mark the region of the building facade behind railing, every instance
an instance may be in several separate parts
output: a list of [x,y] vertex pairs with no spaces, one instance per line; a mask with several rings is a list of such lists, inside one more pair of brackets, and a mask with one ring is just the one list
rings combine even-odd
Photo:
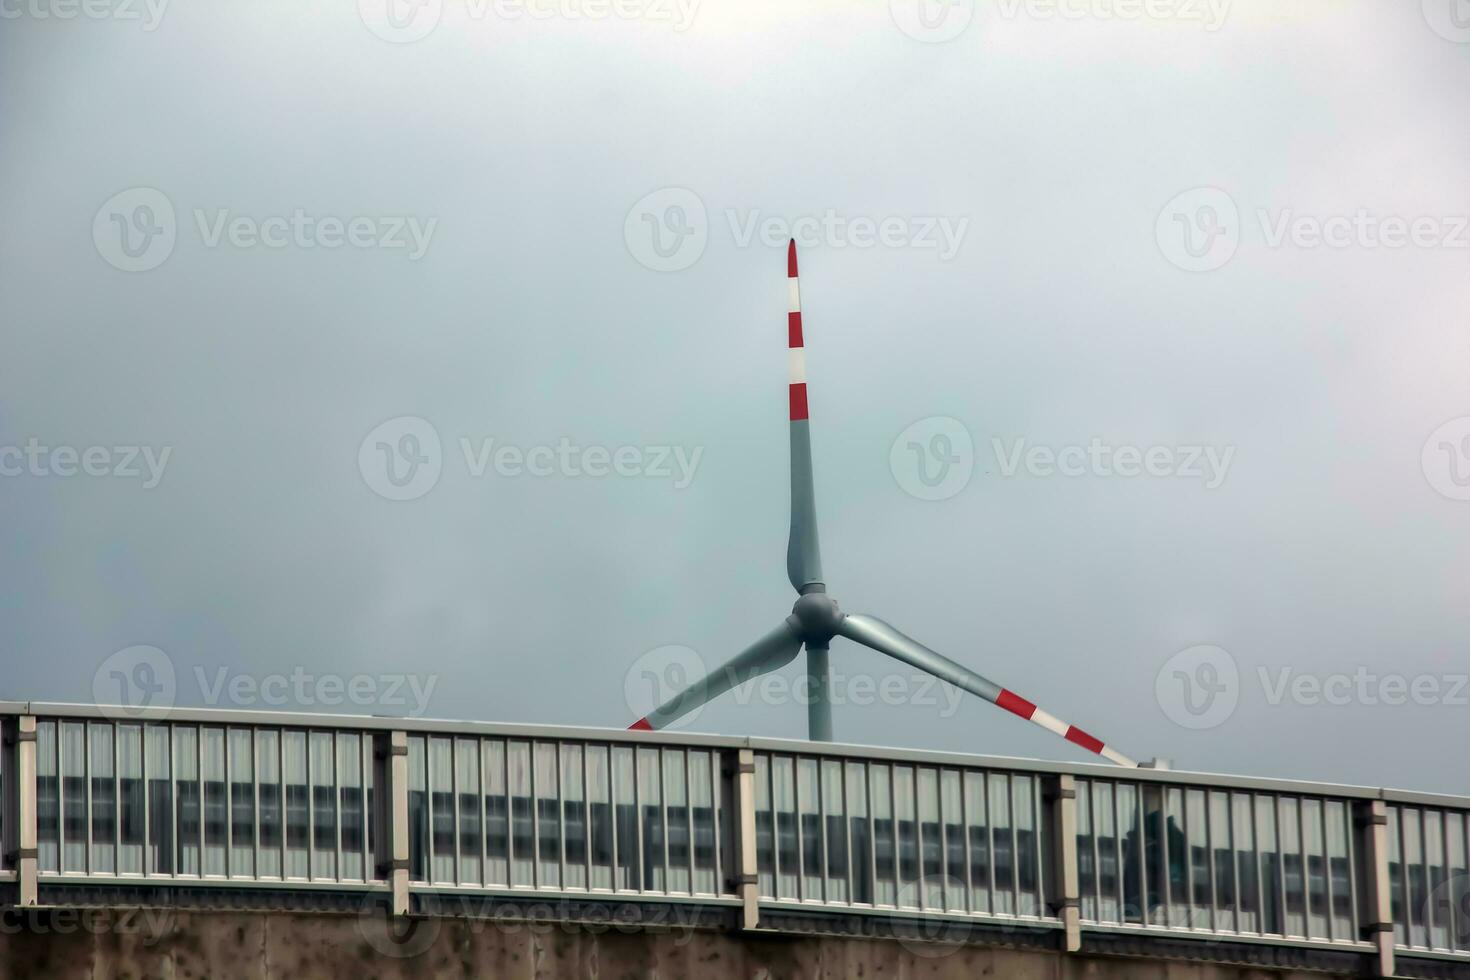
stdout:
[[262,889],[274,894],[380,895],[396,914],[428,910],[431,895],[617,897],[639,902],[692,902],[725,910],[745,929],[805,921],[815,928],[871,932],[872,922],[973,923],[1046,937],[1062,950],[1141,938],[1282,948],[1371,962],[1383,976],[1416,963],[1428,973],[1470,963],[1470,800],[1347,787],[762,740],[365,718],[184,710],[131,715],[123,709],[13,703],[0,706],[5,745],[0,761],[0,876],[16,905],[64,904],[78,885],[95,901],[99,888]]

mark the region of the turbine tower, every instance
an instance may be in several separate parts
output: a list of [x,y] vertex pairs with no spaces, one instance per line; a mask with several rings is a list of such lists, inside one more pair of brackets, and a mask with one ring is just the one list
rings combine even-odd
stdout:
[[843,636],[987,700],[1123,767],[1137,767],[1137,763],[1076,726],[1063,722],[1026,699],[930,649],[875,616],[844,613],[828,594],[821,566],[814,491],[802,317],[795,239],[787,247],[791,521],[787,555],[787,575],[798,596],[791,613],[782,623],[724,665],[694,683],[629,727],[636,730],[660,730],[689,712],[754,677],[786,666],[805,647],[809,687],[808,724],[811,741],[831,741],[832,727],[829,681],[829,649],[832,638]]

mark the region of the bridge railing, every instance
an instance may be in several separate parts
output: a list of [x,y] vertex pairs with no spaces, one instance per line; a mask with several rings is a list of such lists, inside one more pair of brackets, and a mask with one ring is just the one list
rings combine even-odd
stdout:
[[273,895],[381,893],[398,914],[425,907],[429,896],[448,894],[598,896],[735,908],[745,926],[794,921],[955,920],[1056,935],[1061,948],[1148,935],[1175,941],[1272,945],[1373,958],[1383,976],[1400,960],[1470,962],[1470,807],[1468,799],[1343,786],[770,740],[322,715],[0,703],[0,887],[19,905],[64,903],[63,886],[165,886],[169,889],[268,889]]

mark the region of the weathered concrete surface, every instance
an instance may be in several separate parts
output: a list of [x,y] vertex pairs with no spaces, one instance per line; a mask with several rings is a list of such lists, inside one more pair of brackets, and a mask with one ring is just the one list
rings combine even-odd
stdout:
[[1327,975],[1191,963],[1065,955],[1047,951],[978,947],[948,947],[880,940],[682,930],[656,931],[483,920],[422,920],[420,930],[393,940],[381,920],[341,914],[173,911],[100,911],[40,913],[6,921],[0,933],[0,980],[70,980],[76,978],[147,980],[422,980],[429,978],[490,978],[494,980],[767,980],[974,980],[1304,980]]

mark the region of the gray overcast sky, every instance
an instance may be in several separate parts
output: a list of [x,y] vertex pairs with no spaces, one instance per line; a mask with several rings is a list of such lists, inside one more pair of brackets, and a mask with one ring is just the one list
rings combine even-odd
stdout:
[[[784,234],[799,230],[817,482],[827,580],[846,610],[872,612],[1136,756],[1169,755],[1178,767],[1470,792],[1462,757],[1470,727],[1470,603],[1470,230],[1470,19],[1452,4],[1156,0],[1145,9],[1103,0],[854,3],[621,0],[617,8],[461,0],[129,4],[100,0],[82,17],[60,0],[4,0],[0,45],[0,524],[3,697],[86,701],[146,645],[166,651],[179,703],[268,706],[247,684],[219,694],[220,676],[259,683],[296,669],[380,684],[366,709],[288,694],[288,709],[406,712],[383,678],[413,674],[431,716],[624,727],[656,677],[719,663],[788,612]],[[839,740],[1083,760],[1072,747],[973,698],[956,706],[875,655],[838,641],[833,668],[889,687],[836,708]],[[805,710],[776,687],[711,704],[689,728],[801,737]],[[627,447],[622,477],[577,452],[519,474],[500,446],[558,448]],[[1132,478],[1086,450],[1168,447]],[[678,448],[693,474],[662,476],[654,446]]]

